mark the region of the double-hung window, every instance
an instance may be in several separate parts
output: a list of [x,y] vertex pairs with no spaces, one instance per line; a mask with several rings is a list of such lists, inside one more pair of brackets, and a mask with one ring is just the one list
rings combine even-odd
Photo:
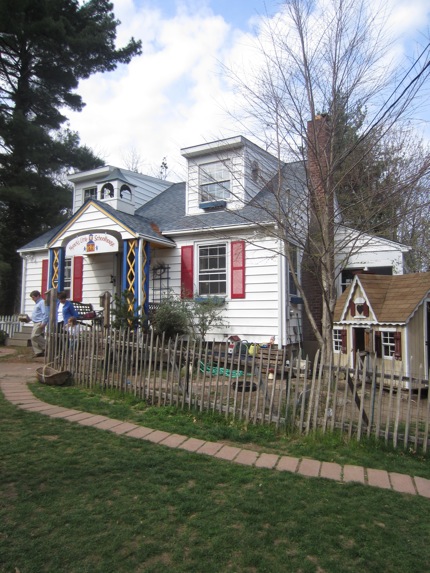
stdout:
[[333,329],[333,348],[334,352],[341,352],[342,350],[342,330],[340,329]]
[[393,357],[395,354],[395,332],[387,331],[382,331],[382,353],[384,357]]
[[63,286],[64,290],[67,293],[68,299],[71,295],[72,277],[72,259],[70,258],[66,258],[64,264],[64,282]]
[[198,257],[199,270],[198,271],[198,292],[200,296],[211,295],[225,295],[227,287],[227,267],[226,244],[214,244],[212,245],[203,245],[199,246]]
[[216,161],[211,163],[203,164],[199,165],[199,182],[200,200],[201,202],[225,200],[229,200],[230,196],[231,178],[229,167],[227,162]]

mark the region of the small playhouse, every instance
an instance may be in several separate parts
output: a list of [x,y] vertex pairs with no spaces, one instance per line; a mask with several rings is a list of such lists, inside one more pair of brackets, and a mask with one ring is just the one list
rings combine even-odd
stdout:
[[356,365],[357,360],[367,361],[369,366],[374,363],[380,372],[383,368],[387,374],[403,375],[404,377],[429,379],[430,357],[429,339],[430,335],[430,272],[389,276],[363,273],[356,275],[350,285],[339,298],[335,307],[333,331],[333,347],[335,355],[341,366]]

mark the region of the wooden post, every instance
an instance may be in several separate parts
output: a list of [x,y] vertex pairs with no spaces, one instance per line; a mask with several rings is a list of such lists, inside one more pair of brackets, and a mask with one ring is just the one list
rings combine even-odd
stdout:
[[100,303],[100,305],[103,309],[103,324],[106,329],[110,326],[110,316],[111,300],[112,296],[110,292],[106,291],[99,297]]
[[47,326],[46,333],[48,338],[47,345],[47,357],[46,362],[51,362],[54,360],[55,348],[55,336],[57,324],[57,287],[48,290],[45,294],[45,305],[49,310],[49,321]]

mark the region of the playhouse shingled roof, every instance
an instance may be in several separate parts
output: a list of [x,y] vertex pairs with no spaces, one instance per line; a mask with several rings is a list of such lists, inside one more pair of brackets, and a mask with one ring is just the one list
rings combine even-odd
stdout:
[[344,291],[337,301],[334,313],[334,323],[342,320],[346,305],[357,282],[361,285],[369,306],[374,310],[376,320],[381,323],[406,323],[423,300],[430,292],[430,272],[390,276],[363,273],[356,276],[356,280]]

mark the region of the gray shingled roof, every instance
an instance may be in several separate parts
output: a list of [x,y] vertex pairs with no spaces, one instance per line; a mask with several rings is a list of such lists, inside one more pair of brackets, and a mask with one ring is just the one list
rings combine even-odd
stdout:
[[[276,198],[272,190],[272,182],[269,182],[242,210],[228,210],[210,211],[197,215],[185,216],[185,199],[186,187],[185,183],[175,184],[151,200],[136,211],[136,216],[143,216],[147,219],[156,223],[164,234],[171,232],[221,228],[231,226],[249,225],[250,221],[261,224],[274,222],[269,213],[276,211]],[[305,185],[305,171],[302,162],[286,164],[283,169],[284,184],[289,187],[293,193],[299,197],[303,196]]]
[[[174,246],[175,242],[168,237],[169,233],[184,231],[223,228],[233,226],[247,226],[251,222],[262,224],[274,222],[273,217],[269,214],[276,211],[276,197],[272,190],[272,182],[270,182],[242,209],[236,211],[232,210],[211,211],[197,215],[189,216],[185,215],[185,203],[186,183],[177,183],[172,185],[137,210],[134,215],[127,214],[114,209],[107,204],[92,200],[93,203],[99,206],[119,222],[130,228],[135,233],[154,240],[163,242]],[[284,165],[283,171],[283,179],[286,186],[298,197],[302,197],[305,189],[305,172],[303,163],[297,162]],[[20,249],[21,251],[43,248],[61,229],[65,223],[30,242]],[[84,205],[74,214],[74,218],[84,206]]]

